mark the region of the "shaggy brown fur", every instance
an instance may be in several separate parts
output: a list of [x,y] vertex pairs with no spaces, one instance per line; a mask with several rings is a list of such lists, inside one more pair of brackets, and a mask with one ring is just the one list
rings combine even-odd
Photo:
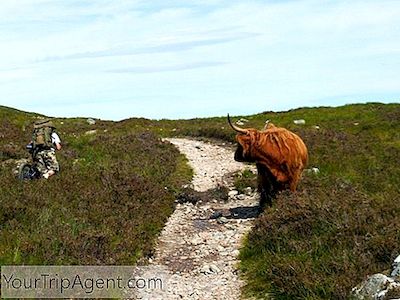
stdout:
[[[259,189],[261,193],[261,200],[260,205],[264,205],[266,201],[271,205],[271,198],[277,191],[289,188],[293,192],[295,192],[303,170],[307,164],[308,158],[307,147],[299,136],[284,128],[277,127],[270,122],[262,131],[254,129],[243,129],[236,137],[239,144],[235,154],[235,160],[240,161],[255,162],[257,166],[258,172]],[[231,126],[236,130],[237,126]]]

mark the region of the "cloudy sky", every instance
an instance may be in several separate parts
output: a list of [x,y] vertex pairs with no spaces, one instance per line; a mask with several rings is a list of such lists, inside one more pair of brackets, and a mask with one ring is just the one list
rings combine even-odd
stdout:
[[347,103],[372,101],[387,102],[400,102],[400,0],[329,1],[319,0],[248,0],[244,1],[230,0],[137,0],[0,0],[0,104],[55,116],[89,116],[116,120],[137,116],[152,118],[180,118],[255,113],[267,110],[284,110],[304,106],[339,105]]

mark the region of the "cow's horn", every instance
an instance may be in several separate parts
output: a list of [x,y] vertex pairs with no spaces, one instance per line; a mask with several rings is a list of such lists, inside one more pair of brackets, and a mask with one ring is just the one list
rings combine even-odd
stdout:
[[241,128],[231,123],[230,117],[228,113],[228,122],[233,129],[238,132],[243,134],[247,134],[248,132],[248,130],[244,129]]

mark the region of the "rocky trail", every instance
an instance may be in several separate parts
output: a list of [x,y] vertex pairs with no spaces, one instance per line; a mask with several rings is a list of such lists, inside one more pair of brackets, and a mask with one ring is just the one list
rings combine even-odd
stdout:
[[177,204],[175,211],[170,217],[160,236],[154,257],[148,261],[150,265],[139,267],[137,275],[141,278],[152,278],[157,277],[163,279],[163,289],[151,288],[139,290],[136,299],[239,299],[242,282],[238,275],[238,256],[240,246],[245,235],[251,228],[258,209],[258,195],[249,188],[244,195],[237,193],[225,178],[230,173],[250,167],[234,161],[232,151],[222,147],[202,142],[185,139],[167,139],[172,143],[186,156],[195,173],[192,183],[195,190],[201,192],[215,188],[219,185],[225,185],[230,189],[228,202],[215,199],[194,204],[190,203]]

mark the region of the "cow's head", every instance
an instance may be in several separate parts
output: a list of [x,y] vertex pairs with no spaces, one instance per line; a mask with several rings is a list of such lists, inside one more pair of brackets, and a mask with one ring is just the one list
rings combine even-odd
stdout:
[[233,129],[238,132],[236,139],[238,143],[238,147],[235,152],[234,159],[240,162],[255,162],[255,158],[252,152],[252,148],[254,144],[255,140],[258,135],[258,130],[252,128],[250,129],[244,129],[239,127],[232,123],[228,113],[228,122]]

